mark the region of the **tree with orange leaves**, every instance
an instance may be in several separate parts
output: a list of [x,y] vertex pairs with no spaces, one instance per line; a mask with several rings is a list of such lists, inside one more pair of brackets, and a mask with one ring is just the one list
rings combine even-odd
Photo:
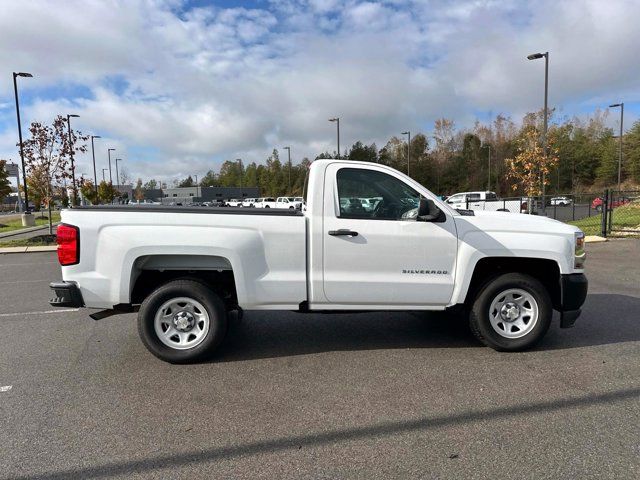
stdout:
[[553,137],[548,135],[547,155],[544,154],[544,150],[540,143],[540,135],[537,129],[533,126],[527,126],[518,141],[517,153],[515,157],[506,160],[507,166],[507,177],[515,181],[512,187],[514,191],[521,190],[529,197],[541,196],[543,181],[546,186],[550,184],[549,179],[551,170],[557,165],[558,161],[557,150],[554,146]]

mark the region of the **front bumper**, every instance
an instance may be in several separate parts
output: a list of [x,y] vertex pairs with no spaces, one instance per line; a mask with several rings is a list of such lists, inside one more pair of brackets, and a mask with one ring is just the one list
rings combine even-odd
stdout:
[[56,282],[50,283],[50,288],[54,293],[53,297],[50,301],[50,305],[57,307],[84,307],[84,302],[80,290],[75,282],[69,282],[64,281],[60,282]]
[[561,319],[560,324],[561,328],[569,328],[573,326],[576,320],[581,313],[581,307],[586,299],[588,288],[588,280],[584,274],[566,274],[561,276],[560,280],[561,284],[561,289],[560,308],[559,308]]

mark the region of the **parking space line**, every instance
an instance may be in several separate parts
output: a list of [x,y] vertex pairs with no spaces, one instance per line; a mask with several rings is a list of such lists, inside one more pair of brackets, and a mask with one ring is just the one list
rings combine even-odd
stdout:
[[12,385],[9,385],[5,386],[0,386],[0,392],[6,392],[12,389]]
[[25,312],[5,313],[0,314],[0,318],[3,317],[19,316],[30,315],[39,315],[52,314],[61,313],[76,312],[80,310],[79,308],[74,308],[72,309],[60,309],[44,311],[29,312]]

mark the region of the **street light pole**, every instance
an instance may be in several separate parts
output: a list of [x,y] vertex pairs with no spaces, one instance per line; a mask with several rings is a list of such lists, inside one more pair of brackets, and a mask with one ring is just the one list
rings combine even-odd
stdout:
[[[20,151],[23,180],[23,186],[25,198],[25,203],[24,214],[26,215],[30,214],[30,211],[28,199],[27,179],[25,165],[23,149],[23,145],[20,114],[19,107],[19,102],[17,86],[17,77],[33,77],[32,74],[24,72],[13,72],[13,77],[16,111],[18,128]],[[19,188],[18,190],[18,197],[19,195]]]
[[122,159],[118,158],[115,159],[116,177],[116,186],[119,190],[119,177],[118,162],[122,161]]
[[105,182],[105,171],[109,170],[107,169],[109,168],[103,168],[102,171],[103,182]]
[[620,122],[619,145],[619,152],[618,173],[618,193],[621,188],[621,170],[623,151],[623,126],[624,108],[624,104],[622,101],[621,103],[613,104],[609,106],[610,108],[619,107],[621,108],[620,112]]
[[489,145],[485,145],[481,148],[487,148],[488,150],[488,182],[487,191],[491,191],[491,185],[490,187],[491,181],[491,146]]
[[337,150],[338,148],[337,154],[337,158],[340,159],[341,158],[340,149],[340,119],[339,117],[335,117],[328,120],[331,122],[337,122]]
[[407,176],[411,175],[410,174],[410,148],[411,136],[410,131],[405,131],[407,132],[402,132],[402,135],[408,135],[407,155]]
[[288,146],[286,147],[282,147],[288,151],[288,189],[287,194],[291,194],[291,148],[292,147]]
[[[543,153],[546,162],[547,156],[547,139],[548,117],[548,80],[549,58],[549,53],[548,51],[544,53],[537,53],[529,55],[526,59],[533,60],[545,57],[545,78],[544,101],[544,109],[543,132]],[[545,212],[545,186],[546,176],[544,172],[542,174],[542,211]]]
[[112,177],[111,162],[110,153],[111,151],[115,151],[115,148],[108,148],[108,159],[109,169],[108,167],[109,172],[110,184],[112,184]]
[[240,159],[235,160],[239,163],[240,171],[240,197],[242,201],[244,197],[243,194],[243,167],[242,160]]
[[97,189],[97,180],[96,165],[95,158],[94,139],[97,138],[101,138],[101,136],[91,135],[91,139],[92,153],[93,161],[94,181],[94,189],[97,197],[98,190]]
[[70,118],[77,118],[80,116],[76,114],[67,114],[68,132],[70,148],[71,169],[72,177],[73,203],[74,206],[77,205],[77,189],[75,176],[74,155],[74,145],[72,131],[70,122]]

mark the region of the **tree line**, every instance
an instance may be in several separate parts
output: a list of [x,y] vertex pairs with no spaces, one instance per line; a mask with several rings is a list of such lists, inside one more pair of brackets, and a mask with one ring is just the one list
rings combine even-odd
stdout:
[[[406,138],[393,136],[382,147],[357,141],[342,152],[320,152],[313,159],[339,158],[384,164],[406,173],[437,194],[448,195],[462,191],[489,189],[503,196],[537,193],[535,180],[544,174],[547,194],[594,191],[616,186],[618,174],[618,139],[606,124],[608,111],[597,111],[585,118],[555,118],[553,109],[549,114],[549,124],[546,155],[542,147],[543,112],[527,113],[518,125],[509,117],[500,114],[488,121],[478,121],[470,128],[457,128],[453,120],[442,118],[435,121],[431,135],[416,132],[408,145]],[[70,184],[70,154],[86,152],[87,135],[74,130],[70,142],[64,118],[58,115],[50,126],[37,122],[31,124],[28,138],[23,142],[30,198],[38,207],[58,198],[64,204],[69,203],[65,186]],[[303,193],[305,179],[312,160],[305,158],[291,165],[281,159],[276,148],[262,163],[225,160],[217,172],[211,168],[198,182],[199,186],[244,187],[259,187],[262,196],[299,195]],[[640,120],[623,135],[623,160],[621,172],[623,188],[632,189],[640,186]],[[107,182],[101,182],[96,191],[91,181],[82,179],[79,188],[92,203],[113,201],[120,194]],[[152,179],[145,183],[139,177],[134,188],[133,199],[143,199],[145,190],[167,187]],[[174,182],[174,186],[192,186],[197,183],[192,176]],[[8,195],[6,175],[0,175],[0,195]],[[120,184],[128,183],[128,177],[123,173]]]
[[[477,121],[471,129],[457,129],[453,120],[442,118],[435,121],[432,136],[417,132],[408,144],[406,138],[392,136],[381,149],[374,143],[368,145],[358,140],[339,156],[344,159],[384,164],[406,173],[437,194],[448,195],[461,191],[492,190],[502,196],[540,193],[533,179],[544,172],[547,193],[573,193],[600,190],[606,187],[616,187],[618,171],[618,141],[612,129],[606,126],[607,111],[598,111],[584,119],[575,117],[555,120],[551,111],[547,139],[547,150],[545,155],[542,134],[543,112],[527,113],[518,126],[510,117],[498,115],[489,122]],[[264,196],[300,195],[304,187],[305,176],[312,161],[307,158],[289,168],[288,162],[280,160],[278,149],[274,149],[263,164],[251,163],[244,165],[237,161],[225,161],[218,172],[210,169],[198,184],[202,186],[239,186],[258,187]],[[630,189],[640,186],[640,120],[625,133],[623,140],[622,187]],[[192,176],[175,182],[175,186],[192,186],[196,184]],[[316,154],[315,159],[338,158],[337,151]]]

